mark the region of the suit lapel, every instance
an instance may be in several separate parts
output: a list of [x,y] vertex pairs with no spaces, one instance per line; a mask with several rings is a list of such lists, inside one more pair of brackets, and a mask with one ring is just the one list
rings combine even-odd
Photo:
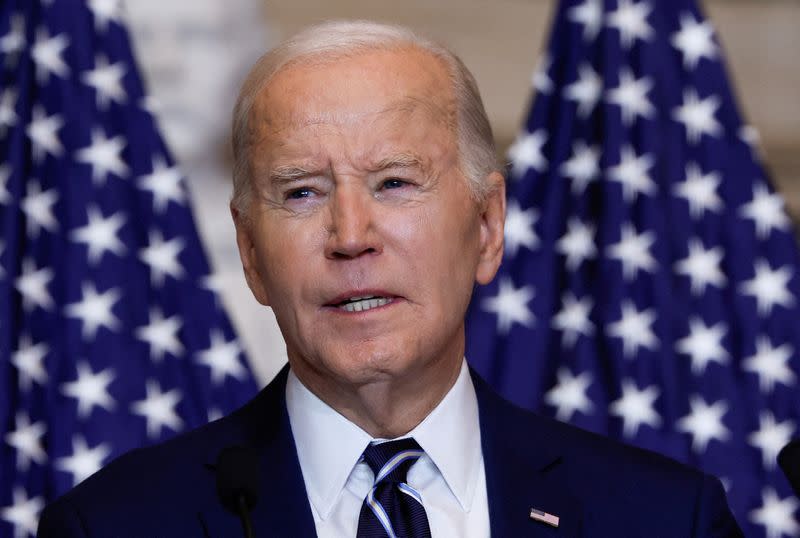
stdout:
[[[294,443],[285,402],[285,389],[288,370],[287,366],[276,377],[253,401],[240,411],[229,417],[233,434],[227,437],[228,444],[242,444],[253,447],[260,456],[258,503],[251,514],[255,536],[283,537],[300,536],[316,536],[316,531]],[[200,516],[209,538],[223,538],[241,536],[240,519],[226,511],[214,498]],[[207,459],[212,465],[223,446],[217,446],[215,450],[207,455]],[[213,468],[207,472],[213,476]]]
[[[492,536],[538,537],[555,536],[577,536],[581,533],[580,507],[566,489],[567,478],[559,439],[543,419],[514,407],[494,393],[476,373],[472,373],[478,401],[491,530]],[[558,528],[530,518],[531,508],[559,517]]]

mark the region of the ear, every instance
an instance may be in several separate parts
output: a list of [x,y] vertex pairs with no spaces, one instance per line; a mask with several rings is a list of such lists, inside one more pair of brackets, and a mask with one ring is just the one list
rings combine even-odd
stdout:
[[259,270],[258,260],[254,241],[255,237],[254,226],[249,216],[244,214],[231,203],[230,208],[236,231],[236,239],[240,257],[247,283],[256,300],[265,306],[269,306],[269,300]]
[[481,221],[480,239],[481,243],[480,257],[476,271],[476,281],[480,284],[488,284],[494,277],[500,265],[503,255],[504,231],[506,204],[505,182],[503,176],[498,172],[492,172],[487,179],[491,186],[490,193],[484,203],[480,217]]

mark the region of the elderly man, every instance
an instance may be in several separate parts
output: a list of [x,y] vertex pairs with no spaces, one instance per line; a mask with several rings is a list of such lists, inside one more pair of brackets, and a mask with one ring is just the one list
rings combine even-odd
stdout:
[[216,499],[214,461],[230,445],[249,446],[257,456],[259,499],[251,514],[255,536],[388,537],[655,536],[739,536],[718,481],[676,463],[516,409],[491,392],[466,366],[464,355],[464,317],[474,283],[485,284],[493,278],[502,258],[505,191],[485,113],[473,78],[453,53],[402,28],[361,22],[325,24],[308,29],[260,58],[245,83],[235,110],[233,139],[236,162],[232,210],[245,277],[257,300],[273,308],[287,345],[289,366],[248,405],[228,417],[162,445],[125,455],[46,509],[39,536],[237,536],[239,521]]

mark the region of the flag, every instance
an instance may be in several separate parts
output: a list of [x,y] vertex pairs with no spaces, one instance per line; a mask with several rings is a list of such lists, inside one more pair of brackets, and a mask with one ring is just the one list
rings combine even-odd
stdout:
[[0,536],[33,536],[41,507],[125,451],[170,437],[236,408],[256,392],[255,382],[215,292],[216,285],[193,222],[186,184],[162,140],[132,54],[119,0],[6,0],[0,11],[0,320]]
[[798,382],[800,339],[798,249],[782,200],[771,186],[753,144],[753,131],[742,120],[725,72],[719,39],[694,0],[563,0],[557,9],[548,48],[531,81],[536,91],[523,129],[510,149],[505,259],[493,284],[477,290],[469,311],[467,355],[472,365],[511,401],[568,422],[676,458],[721,478],[731,506],[746,536],[796,536],[800,531],[795,515],[798,504],[774,460],[780,448],[797,434],[800,405]]

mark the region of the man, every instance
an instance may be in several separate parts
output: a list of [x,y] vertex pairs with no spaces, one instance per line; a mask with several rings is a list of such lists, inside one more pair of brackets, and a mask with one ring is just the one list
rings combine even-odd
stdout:
[[245,275],[256,298],[274,311],[286,342],[290,365],[251,403],[228,417],[162,445],[123,456],[48,508],[41,519],[40,536],[237,536],[239,521],[216,500],[214,462],[225,446],[242,445],[254,448],[259,460],[259,500],[252,514],[255,536],[671,536],[740,536],[717,480],[666,459],[524,412],[506,403],[469,372],[464,359],[464,317],[473,285],[491,281],[502,259],[505,194],[488,123],[473,77],[453,54],[403,28],[358,22],[328,23],[307,30],[261,58],[245,83],[234,113],[235,192],[231,206]]

